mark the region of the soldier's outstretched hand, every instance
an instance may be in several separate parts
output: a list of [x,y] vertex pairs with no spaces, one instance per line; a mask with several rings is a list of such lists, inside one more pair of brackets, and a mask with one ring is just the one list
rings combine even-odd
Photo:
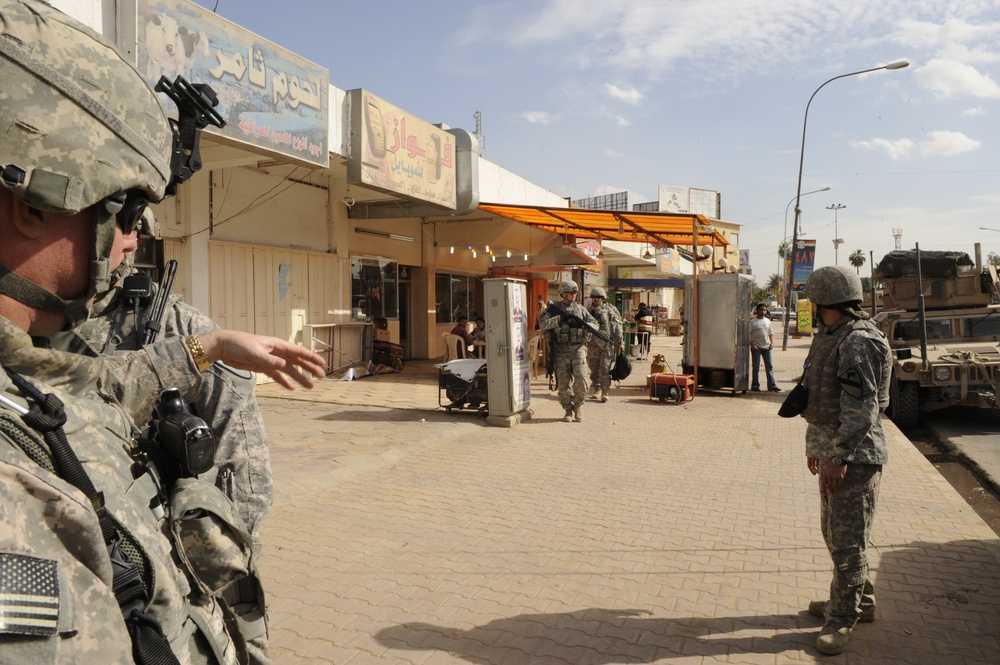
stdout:
[[306,388],[313,388],[313,377],[322,379],[325,375],[325,365],[322,357],[303,347],[278,338],[230,330],[217,330],[199,335],[203,349],[211,362],[220,361],[234,368],[265,374],[288,390],[295,390],[294,382]]

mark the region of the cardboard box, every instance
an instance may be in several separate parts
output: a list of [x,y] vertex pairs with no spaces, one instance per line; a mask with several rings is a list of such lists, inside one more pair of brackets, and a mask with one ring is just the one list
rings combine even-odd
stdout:
[[390,341],[390,334],[388,330],[384,330],[376,327],[374,330],[374,341],[383,341],[387,342]]

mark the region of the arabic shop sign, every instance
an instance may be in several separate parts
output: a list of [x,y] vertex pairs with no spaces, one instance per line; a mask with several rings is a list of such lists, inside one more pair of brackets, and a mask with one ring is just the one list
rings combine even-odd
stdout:
[[362,89],[349,91],[351,108],[351,136],[348,167],[348,183],[368,185],[389,193],[393,193],[435,204],[451,210],[456,209],[455,138],[452,134],[412,115]]
[[[237,142],[280,154],[297,161],[326,167],[329,162],[329,75],[328,71],[186,0],[137,0],[138,26],[137,69],[153,87],[162,75],[172,80],[180,74],[193,84],[208,83],[219,96],[219,111],[228,122],[222,130],[211,127],[205,130]],[[175,113],[172,102],[161,96],[170,116]]]

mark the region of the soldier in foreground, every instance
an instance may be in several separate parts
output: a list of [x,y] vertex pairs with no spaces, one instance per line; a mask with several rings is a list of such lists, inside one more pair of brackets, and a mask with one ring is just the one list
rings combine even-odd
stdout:
[[[212,430],[215,440],[214,468],[204,475],[233,501],[253,540],[254,558],[258,562],[261,552],[260,529],[273,500],[273,484],[268,443],[262,415],[256,399],[254,374],[216,362],[201,374],[196,400],[191,404],[192,412],[203,419]],[[50,336],[52,347],[93,357],[127,354],[144,347],[149,331],[162,328],[162,338],[167,339],[211,332],[220,329],[213,320],[184,302],[175,294],[168,295],[161,318],[124,293],[123,285],[128,279],[137,280],[155,293],[158,288],[131,267],[130,255],[136,249],[140,228],[153,237],[155,220],[148,208],[134,234],[122,235],[121,244],[126,255],[113,274],[111,289],[95,299],[91,318],[73,330]],[[270,663],[266,641],[267,631],[265,610],[258,604],[262,596],[255,576],[248,576],[225,591],[225,598],[241,621],[253,664]]]
[[612,343],[608,344],[598,340],[587,346],[587,359],[590,371],[591,395],[601,402],[607,402],[611,384],[610,368],[618,352],[624,348],[622,322],[618,310],[607,302],[606,292],[604,288],[594,286],[591,291],[591,304],[589,311],[599,325],[600,332],[611,339]]
[[[108,290],[110,268],[122,259],[124,237],[131,234],[147,202],[160,201],[184,179],[175,162],[178,140],[149,86],[105,39],[38,0],[0,1],[0,120],[7,129],[0,138],[0,359],[0,507],[0,596],[22,598],[22,612],[6,612],[0,624],[0,654],[6,663],[248,663],[246,640],[232,611],[218,595],[253,571],[251,537],[229,500],[213,485],[196,477],[211,468],[210,439],[198,425],[189,431],[157,395],[170,386],[186,401],[195,398],[202,372],[217,360],[239,369],[264,372],[285,386],[311,384],[306,375],[323,376],[321,357],[278,339],[226,331],[172,338],[110,363],[33,346],[33,340],[79,324],[87,315],[95,294]],[[136,425],[148,421],[156,407],[162,441],[183,442],[179,447],[138,445]]]
[[804,294],[817,305],[821,326],[811,345],[804,378],[809,400],[802,417],[807,421],[806,440],[807,465],[811,473],[818,476],[821,505],[821,529],[834,565],[829,599],[810,602],[809,612],[826,620],[815,645],[823,654],[836,655],[846,650],[855,623],[874,621],[875,596],[869,573],[867,551],[883,465],[887,462],[887,447],[879,415],[887,405],[892,356],[887,341],[861,309],[862,284],[856,273],[840,265],[818,268],[808,279]]
[[558,390],[558,399],[565,412],[563,422],[582,422],[581,407],[587,395],[588,389],[585,371],[587,367],[586,346],[593,330],[597,330],[598,324],[583,305],[576,302],[579,288],[574,281],[565,281],[560,284],[561,308],[571,316],[567,316],[556,312],[550,307],[544,310],[539,319],[539,328],[544,331],[552,331],[549,338]]

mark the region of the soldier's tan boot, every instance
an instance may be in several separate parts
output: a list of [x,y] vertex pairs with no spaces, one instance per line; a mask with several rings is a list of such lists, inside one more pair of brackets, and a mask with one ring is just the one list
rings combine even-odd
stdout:
[[572,419],[576,422],[582,422],[581,407],[575,407],[572,412]]
[[573,410],[566,410],[563,418],[563,422],[572,422],[574,418],[574,414]]
[[606,390],[601,390],[599,394],[599,398],[600,402],[605,403],[608,401],[608,391]]
[[826,655],[836,655],[841,653],[846,649],[850,639],[851,627],[842,627],[838,628],[829,624],[824,626],[820,634],[817,638],[816,645],[817,650]]
[[591,386],[590,392],[589,396],[593,398],[597,397],[600,391],[599,387],[596,384]]

